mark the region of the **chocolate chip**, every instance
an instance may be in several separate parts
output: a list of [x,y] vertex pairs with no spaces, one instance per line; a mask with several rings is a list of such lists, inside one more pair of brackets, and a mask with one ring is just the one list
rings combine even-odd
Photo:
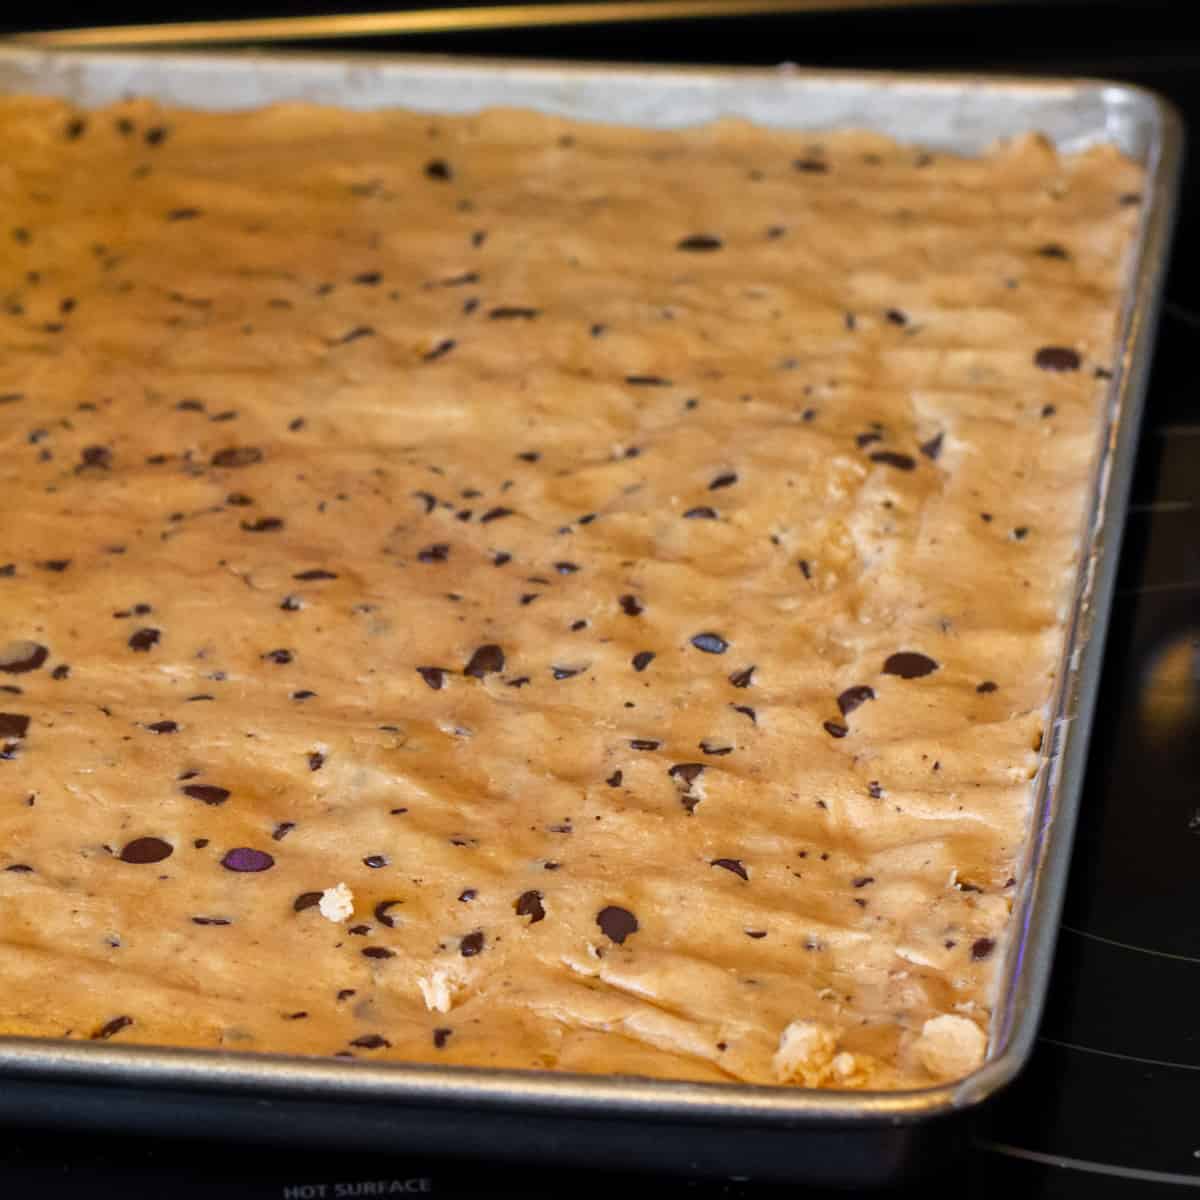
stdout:
[[792,166],[795,170],[807,173],[827,173],[829,169],[828,164],[822,160],[814,157],[805,157],[793,160]]
[[653,751],[658,749],[661,744],[661,741],[650,739],[633,739],[628,743],[632,749],[639,751]]
[[1073,349],[1067,347],[1047,346],[1037,350],[1034,356],[1034,364],[1044,370],[1059,372],[1076,371],[1081,365],[1081,356]]
[[383,855],[375,854],[363,858],[362,861],[364,865],[371,869],[379,869],[388,865],[389,860]]
[[740,860],[729,858],[719,858],[711,861],[710,866],[724,869],[738,876],[743,880],[748,881],[748,874],[746,868]]
[[70,120],[64,128],[64,137],[68,140],[72,141],[77,140],[86,132],[87,126],[87,122],[85,118],[77,117]]
[[429,687],[434,690],[439,690],[443,688],[446,670],[442,668],[425,666],[416,668],[417,672]]
[[905,326],[908,322],[908,317],[903,311],[892,308],[885,311],[885,317],[888,322],[898,326]]
[[319,906],[323,893],[319,891],[310,891],[299,894],[293,901],[293,911],[298,912],[311,908]]
[[1070,256],[1069,252],[1062,246],[1056,243],[1047,243],[1037,248],[1035,252],[1040,257],[1059,260],[1069,260]]
[[551,669],[554,680],[565,680],[581,674],[587,668],[573,668],[554,666]]
[[362,949],[361,954],[365,957],[378,960],[387,959],[394,957],[394,952],[386,947],[376,946],[369,946]]
[[621,786],[623,779],[623,773],[620,769],[616,769],[605,781],[607,785],[614,788]]
[[843,716],[847,716],[864,703],[875,699],[875,691],[868,685],[857,685],[846,689],[837,697],[837,704]]
[[156,734],[172,734],[178,732],[179,726],[175,721],[169,720],[164,720],[152,723],[145,726],[148,730]]
[[214,467],[227,468],[243,468],[262,461],[263,453],[261,449],[251,446],[243,447],[227,447],[217,452],[212,456],[211,463]]
[[30,722],[30,717],[26,715],[0,712],[0,737],[22,739],[26,737]]
[[374,908],[374,915],[376,920],[387,927],[392,928],[396,927],[397,921],[390,913],[390,909],[403,903],[403,900],[393,899],[380,901]]
[[843,724],[830,720],[828,720],[822,723],[824,730],[834,738],[839,739],[846,737],[848,733],[848,727]]
[[493,557],[492,561],[494,566],[499,567],[505,565],[512,560],[512,554],[502,551],[496,553]]
[[604,935],[616,944],[623,944],[627,938],[639,929],[638,921],[632,912],[618,906],[607,906],[597,913],[596,922]]
[[202,212],[200,209],[192,207],[186,207],[170,210],[166,215],[166,219],[171,222],[195,219],[201,216]]
[[34,565],[40,569],[55,573],[61,573],[66,571],[69,567],[71,563],[71,559],[52,559],[36,562]]
[[493,507],[484,512],[480,518],[480,523],[489,523],[495,520],[514,515],[514,510],[504,507]]
[[277,665],[287,665],[291,663],[294,657],[292,651],[286,648],[278,648],[265,653],[261,657],[264,661],[268,661]]
[[161,636],[160,630],[153,628],[143,628],[134,632],[128,640],[128,644],[131,649],[138,652],[146,652],[159,643]]
[[877,781],[870,781],[868,784],[868,793],[871,798],[876,799],[881,799],[884,793],[881,784]]
[[282,841],[295,827],[295,823],[290,821],[278,822],[274,828],[271,835],[273,840]]
[[482,930],[477,930],[465,935],[459,942],[461,957],[472,957],[477,955],[483,950],[485,943],[485,936]]
[[708,490],[717,490],[734,485],[738,482],[738,476],[736,472],[725,472],[716,476],[708,485]]
[[646,651],[640,651],[634,655],[631,661],[633,666],[636,671],[641,672],[653,661],[656,656],[654,652]]
[[806,580],[810,580],[812,577],[810,563],[806,560],[801,559],[797,561],[797,565]]
[[935,660],[919,652],[905,651],[892,654],[886,660],[882,668],[883,673],[898,676],[905,679],[912,679],[926,676],[937,670],[939,665]]
[[134,1024],[133,1018],[126,1015],[122,1015],[111,1019],[90,1035],[91,1040],[107,1040],[122,1030]]
[[712,742],[706,739],[699,743],[699,748],[705,753],[712,756],[723,756],[732,753],[734,747],[730,745]]
[[142,837],[126,843],[120,854],[121,860],[127,863],[143,865],[161,862],[173,854],[173,846],[158,837]]
[[985,937],[977,939],[972,943],[971,952],[971,958],[975,961],[980,961],[989,957],[993,952],[995,948],[995,940]]
[[83,448],[80,461],[74,470],[77,474],[89,469],[107,471],[112,467],[112,451],[105,446],[94,445]]
[[291,693],[290,698],[295,701],[303,701],[317,696],[316,691],[306,690],[300,690]]
[[418,561],[423,563],[444,562],[449,558],[450,546],[444,543],[435,543],[419,551],[416,556]]
[[933,437],[925,442],[920,444],[919,448],[920,452],[931,460],[936,461],[940,455],[943,446],[944,438],[944,433],[940,432]]
[[862,876],[852,879],[852,885],[855,889],[859,889],[869,885],[875,882],[875,878],[871,876]]
[[293,575],[293,579],[306,582],[313,581],[320,581],[338,579],[337,573],[322,569],[310,569]]
[[713,654],[722,654],[728,649],[729,643],[719,634],[712,632],[704,632],[693,636],[690,640],[692,645],[703,652]]
[[450,181],[454,176],[453,168],[444,160],[439,158],[431,160],[425,164],[424,173],[427,178],[437,181]]
[[915,469],[916,463],[912,457],[906,454],[888,450],[874,451],[870,456],[871,461],[894,467],[901,470],[908,471]]
[[546,914],[542,902],[544,893],[534,890],[529,890],[520,895],[514,905],[514,910],[518,916],[527,916],[531,918],[529,924],[537,923],[543,920]]
[[221,917],[199,916],[193,916],[191,919],[192,923],[202,926],[227,926],[232,923],[229,919]]
[[221,860],[221,865],[228,870],[241,873],[255,873],[265,871],[273,867],[275,862],[274,858],[266,852],[251,847],[238,847],[228,851]]
[[8,866],[4,868],[5,872],[18,874],[33,873],[35,868],[27,864],[17,863]]
[[438,1049],[444,1048],[449,1038],[454,1031],[450,1028],[443,1027],[433,1030],[432,1037],[434,1047]]
[[1030,531],[1028,526],[1021,526],[1013,528],[1012,532],[1012,536],[1015,540],[1020,541],[1025,539]]
[[533,320],[540,316],[541,310],[536,308],[516,306],[502,306],[490,310],[488,314],[489,319],[501,320],[510,319],[518,319]]
[[631,594],[624,594],[619,599],[619,603],[622,610],[627,616],[639,616],[644,610],[644,606],[640,600],[635,596]]
[[465,667],[463,673],[468,676],[482,679],[488,674],[501,672],[505,665],[505,656],[500,646],[495,644],[486,644],[476,649]]
[[281,530],[284,526],[283,519],[276,517],[263,517],[251,522],[244,521],[239,524],[243,531],[250,532],[272,532]]
[[721,249],[724,243],[721,238],[711,234],[694,234],[681,239],[676,245],[676,250],[691,252],[709,252]]
[[310,771],[314,772],[320,769],[324,764],[326,760],[325,755],[319,752],[313,751],[308,754],[307,760]]
[[683,516],[688,519],[718,519],[718,514],[716,510],[708,506],[698,506],[690,509],[684,512]]
[[46,646],[30,641],[15,641],[0,649],[0,672],[11,674],[18,674],[30,672],[39,669],[47,660],[49,652]]
[[976,692],[982,694],[991,693],[997,691],[998,685],[993,681],[984,681],[977,685]]
[[729,681],[734,687],[741,688],[748,688],[753,682],[753,677],[756,667],[752,665],[730,673]]
[[429,362],[436,361],[448,354],[456,347],[457,343],[455,339],[449,338],[441,340],[425,353],[422,356],[422,361]]

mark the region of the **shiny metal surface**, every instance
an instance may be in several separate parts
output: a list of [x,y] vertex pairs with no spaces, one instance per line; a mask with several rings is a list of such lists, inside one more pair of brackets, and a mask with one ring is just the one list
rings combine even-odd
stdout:
[[519,1114],[704,1124],[706,1139],[721,1130],[775,1129],[791,1138],[804,1129],[897,1125],[945,1114],[980,1101],[1011,1078],[1030,1053],[1047,986],[1087,754],[1087,747],[1174,211],[1181,156],[1181,125],[1166,102],[1137,88],[1097,82],[712,68],[616,67],[366,56],[208,55],[52,52],[0,47],[0,92],[39,92],[94,106],[133,93],[205,109],[240,109],[291,98],[363,108],[395,105],[447,113],[471,111],[496,103],[534,107],[568,116],[675,127],[730,114],[793,128],[864,127],[935,148],[973,152],[997,137],[1036,127],[1067,150],[1109,140],[1147,165],[1147,190],[1124,305],[1084,534],[1086,538],[1059,685],[1047,724],[1030,836],[1013,913],[1013,936],[1001,971],[988,1060],[960,1083],[907,1092],[860,1093],[343,1061],[0,1037],[0,1090],[18,1095],[17,1084],[69,1083],[142,1089],[165,1098],[183,1093],[393,1105],[397,1112]]

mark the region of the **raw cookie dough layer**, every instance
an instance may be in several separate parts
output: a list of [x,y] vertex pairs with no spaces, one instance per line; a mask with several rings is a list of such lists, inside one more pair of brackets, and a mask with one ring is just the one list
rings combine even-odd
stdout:
[[981,1059],[1070,591],[1141,173],[1110,148],[1066,158],[1029,136],[973,161],[926,154],[862,133],[798,136],[730,121],[682,132],[641,132],[500,110],[464,120],[287,106],[231,117],[131,103],[83,115],[44,98],[0,101],[0,299],[0,1030],[34,1035],[810,1086],[901,1088],[962,1075]]

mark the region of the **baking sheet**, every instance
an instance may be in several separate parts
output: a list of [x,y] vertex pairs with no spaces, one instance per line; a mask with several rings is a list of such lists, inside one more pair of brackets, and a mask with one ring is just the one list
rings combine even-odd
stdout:
[[940,1116],[979,1101],[1016,1074],[1031,1049],[1049,975],[1091,722],[1177,185],[1181,139],[1179,122],[1165,102],[1140,89],[1100,82],[1023,80],[755,69],[616,67],[366,56],[210,55],[46,52],[0,47],[0,91],[56,95],[89,107],[137,94],[169,104],[216,110],[247,109],[283,100],[303,100],[366,109],[392,105],[448,115],[499,105],[528,107],[572,118],[675,128],[731,116],[791,129],[866,128],[937,150],[977,153],[998,137],[1037,128],[1067,152],[1108,141],[1147,166],[1147,192],[1125,302],[1069,635],[1036,786],[1033,821],[999,984],[988,1057],[983,1067],[961,1082],[907,1092],[843,1092],[371,1063],[0,1037],[0,1073],[6,1094],[19,1095],[16,1083],[123,1086],[183,1092],[387,1104],[452,1120],[464,1109],[507,1116],[520,1112],[564,1120],[590,1117],[708,1125],[704,1138],[754,1127],[787,1135],[830,1125],[868,1127]]

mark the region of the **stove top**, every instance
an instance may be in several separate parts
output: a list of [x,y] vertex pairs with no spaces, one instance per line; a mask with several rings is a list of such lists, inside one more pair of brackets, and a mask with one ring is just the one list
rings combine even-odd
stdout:
[[[968,1121],[947,1129],[943,1145],[957,1193],[970,1197],[1083,1198],[1178,1196],[1181,1188],[1200,1188],[1200,1024],[1195,1015],[1200,984],[1200,565],[1200,281],[1188,268],[1196,258],[1200,199],[1194,167],[1185,179],[1179,229],[1158,340],[1059,947],[1040,1039],[1027,1072]],[[963,4],[948,10],[781,16],[374,40],[368,48],[580,58],[770,64],[785,58],[820,66],[952,69],[1103,76],[1149,85],[1171,96],[1189,123],[1193,164],[1200,157],[1200,49],[1184,34],[1181,7],[1145,0],[1138,4],[1099,4],[1044,4],[1020,14],[1011,6]],[[612,1193],[746,1198],[780,1194],[783,1190],[746,1181],[676,1181],[605,1172],[588,1173],[356,1154],[336,1154],[9,1130],[0,1142],[0,1195],[45,1197],[268,1197],[298,1200],[377,1196],[526,1196]],[[178,19],[236,15],[229,5],[199,3],[173,14]],[[41,27],[70,24],[74,5],[41,5]],[[263,5],[254,14],[304,11],[304,4]],[[113,20],[154,19],[127,4]],[[463,1149],[469,1153],[471,1130],[464,1120]]]

